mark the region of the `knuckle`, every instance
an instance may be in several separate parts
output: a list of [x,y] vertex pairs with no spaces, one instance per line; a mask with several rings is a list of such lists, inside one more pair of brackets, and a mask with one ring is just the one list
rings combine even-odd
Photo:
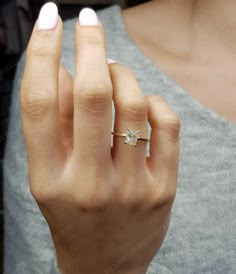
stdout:
[[131,192],[123,192],[119,197],[118,199],[119,205],[123,207],[123,208],[132,209],[130,210],[135,209],[136,209],[140,208],[141,204],[141,200],[136,197],[134,196],[136,195],[129,193]]
[[135,190],[135,186],[137,186],[137,182],[136,181],[134,182],[127,182],[126,187],[123,186],[121,190],[120,188],[117,194],[116,192],[116,197],[115,197],[117,200],[119,205],[127,209],[134,210],[138,210],[142,209],[145,205],[147,198],[146,192],[145,192],[142,187],[142,191],[140,191],[136,188]]
[[94,191],[90,191],[90,193],[82,193],[76,196],[75,200],[77,205],[79,209],[81,209],[85,211],[90,210],[102,211],[106,209],[108,207],[109,203],[109,198],[107,194],[103,193],[99,193]]
[[40,188],[37,188],[37,189],[30,186],[30,191],[34,199],[38,202],[42,201],[43,199],[44,201],[44,194]]
[[29,188],[32,195],[36,201],[42,205],[48,205],[54,202],[58,199],[58,185],[60,173],[60,170],[55,169],[54,172],[47,173],[40,171],[42,170],[38,170],[35,172],[30,172],[29,170],[29,182],[30,180]]
[[161,96],[157,95],[150,95],[152,96],[148,96],[148,98],[149,102],[156,105],[156,108],[159,104],[162,108],[163,106],[163,114],[158,121],[159,125],[159,129],[166,133],[171,139],[171,141],[177,142],[179,140],[180,126],[181,128],[180,120],[176,113],[172,111]]
[[35,41],[35,43],[27,48],[26,53],[26,59],[31,58],[36,58],[43,59],[45,58],[50,59],[55,58],[55,49],[49,47],[48,44],[46,47],[44,43],[36,43]]
[[129,210],[134,211],[138,211],[144,208],[145,204],[145,202],[143,198],[139,197],[134,197],[127,195],[123,195],[120,199],[119,203],[120,203],[121,206]]
[[55,104],[55,101],[53,97],[52,92],[45,90],[42,92],[38,91],[38,89],[34,89],[31,87],[28,88],[22,87],[21,98],[21,107],[24,114],[30,117],[35,118],[45,116],[52,108]]
[[105,46],[105,42],[99,30],[97,29],[91,28],[86,30],[86,33],[81,33],[80,37],[79,38],[79,42],[80,46],[82,45],[89,46],[97,48],[104,48]]
[[101,112],[102,114],[104,111],[104,107],[109,104],[111,103],[112,97],[112,90],[111,85],[107,84],[99,85],[93,85],[96,87],[85,87],[85,85],[80,84],[82,85],[79,85],[74,95],[75,102],[79,105],[86,109],[86,110],[96,114],[97,113]]
[[[75,191],[72,195],[75,202],[75,205],[77,205],[78,209],[86,211],[89,210],[94,210],[101,211],[106,209],[110,202],[111,196],[111,189],[107,186],[106,182],[105,184],[106,179],[102,173],[98,170],[94,170],[92,169],[90,173],[90,175],[80,179],[81,184],[76,183],[78,186],[78,191]],[[86,184],[83,184],[84,180],[86,180]]]
[[178,117],[173,113],[173,114],[167,116],[162,117],[161,122],[160,129],[168,133],[169,136],[171,136],[171,140],[177,142],[179,138],[180,128],[180,121]]
[[30,191],[34,199],[41,205],[47,205],[51,203],[52,203],[53,199],[54,201],[56,196],[55,193],[51,190],[53,189],[48,189],[47,187],[43,186],[33,186],[35,187],[30,186]]
[[168,204],[172,204],[174,201],[176,193],[176,189],[173,187],[174,188],[161,187],[156,191],[154,192],[153,197],[151,200],[151,207],[153,208],[157,208]]
[[125,101],[118,101],[117,104],[117,111],[122,113],[124,115],[129,119],[133,121],[142,121],[146,119],[147,113],[147,108],[148,110],[147,104],[145,98],[140,97],[139,99],[138,97],[136,98],[129,99]]

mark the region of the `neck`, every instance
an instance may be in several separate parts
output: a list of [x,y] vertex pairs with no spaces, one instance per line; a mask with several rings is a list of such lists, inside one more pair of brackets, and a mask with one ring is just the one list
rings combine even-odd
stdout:
[[173,45],[178,54],[182,51],[185,53],[188,51],[202,52],[203,47],[210,52],[219,50],[219,47],[226,49],[232,53],[232,52],[236,53],[236,0],[154,0],[137,6],[137,11],[133,17],[142,18],[142,20],[132,22],[136,24],[137,36],[142,32],[140,39],[144,41],[149,35],[149,42],[167,50],[171,47],[173,50]]
[[236,49],[236,1],[234,0],[191,0],[193,1],[185,0],[191,2],[192,6],[192,16],[194,24],[200,33],[200,31],[207,33],[208,36],[212,36],[212,38],[220,40],[224,44],[235,51]]

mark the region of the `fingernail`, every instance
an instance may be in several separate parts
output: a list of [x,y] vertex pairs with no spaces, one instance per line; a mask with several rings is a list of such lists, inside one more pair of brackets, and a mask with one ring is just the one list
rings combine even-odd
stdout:
[[48,30],[53,29],[57,26],[58,20],[58,9],[55,3],[51,2],[49,2],[44,5],[43,6],[40,11],[37,24],[39,30]]
[[79,18],[79,24],[82,25],[86,26],[86,25],[88,26],[99,25],[99,21],[95,11],[93,9],[89,8],[84,8],[80,11]]
[[108,64],[116,63],[116,61],[112,59],[108,58],[107,59]]

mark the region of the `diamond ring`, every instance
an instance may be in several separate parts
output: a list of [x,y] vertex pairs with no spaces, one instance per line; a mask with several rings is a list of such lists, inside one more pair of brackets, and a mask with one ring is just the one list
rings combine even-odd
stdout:
[[124,143],[129,145],[136,146],[138,140],[143,141],[150,142],[150,140],[146,138],[143,138],[139,137],[140,130],[136,130],[128,128],[127,127],[127,132],[125,133],[120,133],[112,131],[113,136],[114,135],[117,136],[125,137],[125,141]]

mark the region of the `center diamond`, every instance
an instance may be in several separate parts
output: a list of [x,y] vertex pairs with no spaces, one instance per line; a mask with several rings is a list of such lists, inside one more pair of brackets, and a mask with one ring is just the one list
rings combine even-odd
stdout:
[[125,140],[125,144],[136,146],[137,142],[139,136],[138,135],[140,131],[141,130],[133,130],[128,128],[127,131]]

